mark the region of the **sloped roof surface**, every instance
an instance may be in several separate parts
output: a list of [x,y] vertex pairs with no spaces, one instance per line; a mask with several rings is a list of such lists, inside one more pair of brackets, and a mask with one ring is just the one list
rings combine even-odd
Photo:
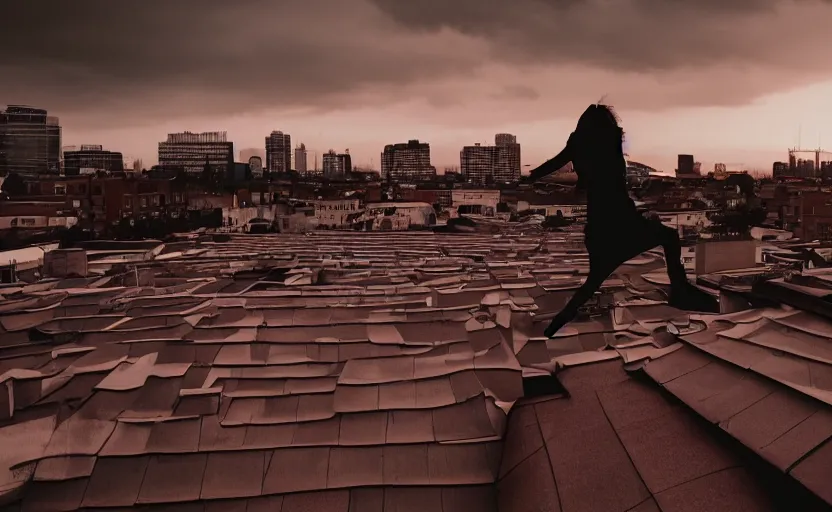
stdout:
[[[661,302],[661,257],[648,253],[627,263],[608,281],[591,317],[573,322],[553,340],[540,337],[548,319],[565,303],[588,269],[579,234],[438,235],[423,233],[329,233],[300,236],[246,235],[190,237],[185,243],[154,248],[123,274],[116,256],[89,260],[93,277],[42,282],[3,290],[0,309],[0,500],[22,510],[125,509],[335,511],[603,511],[774,510],[778,505],[754,468],[765,460],[809,490],[806,495],[832,503],[827,485],[832,469],[828,320],[784,305],[718,316],[687,314]],[[743,444],[754,457],[737,454]]]

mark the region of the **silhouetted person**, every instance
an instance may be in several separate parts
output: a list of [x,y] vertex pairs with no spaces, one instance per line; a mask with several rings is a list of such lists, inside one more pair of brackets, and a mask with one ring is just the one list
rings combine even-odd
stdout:
[[563,151],[534,170],[526,180],[534,182],[561,169],[570,161],[578,178],[576,188],[587,191],[587,223],[584,230],[586,246],[590,263],[590,271],[586,280],[563,309],[556,316],[545,331],[546,337],[551,337],[576,316],[579,308],[592,297],[602,284],[620,265],[646,251],[661,245],[664,251],[671,288],[668,303],[676,308],[713,312],[720,311],[716,299],[692,285],[688,280],[681,259],[681,245],[676,231],[662,224],[658,218],[647,219],[640,214],[628,193],[626,181],[626,166],[622,146],[624,133],[612,108],[597,104],[589,107],[581,116]]

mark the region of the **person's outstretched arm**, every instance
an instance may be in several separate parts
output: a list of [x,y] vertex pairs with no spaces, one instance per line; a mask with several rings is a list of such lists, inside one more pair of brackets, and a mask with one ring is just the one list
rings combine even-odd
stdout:
[[524,181],[534,183],[547,176],[556,172],[572,161],[572,154],[571,145],[568,141],[566,147],[557,155],[551,159],[550,159],[531,171],[529,175]]

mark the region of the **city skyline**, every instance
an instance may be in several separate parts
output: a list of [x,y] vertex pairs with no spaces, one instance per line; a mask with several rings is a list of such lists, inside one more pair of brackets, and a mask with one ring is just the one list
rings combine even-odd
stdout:
[[[0,14],[16,19],[0,37],[0,71],[13,79],[0,84],[2,103],[35,105],[61,118],[65,145],[96,144],[141,158],[148,167],[156,161],[155,148],[167,133],[226,130],[236,150],[258,146],[272,130],[282,130],[317,154],[349,148],[355,165],[378,167],[383,146],[416,138],[431,143],[432,163],[438,170],[459,165],[459,150],[503,132],[515,134],[523,147],[523,165],[538,165],[561,148],[578,112],[605,95],[622,116],[631,158],[670,173],[678,153],[693,153],[707,171],[717,162],[742,163],[750,169],[770,171],[772,162],[786,160],[786,148],[800,144],[805,147],[832,146],[826,113],[832,110],[832,80],[819,63],[828,41],[832,4],[814,0],[741,3],[704,2],[691,6],[635,0],[599,7],[593,2],[569,2],[565,8],[526,0],[486,7],[463,2],[422,5],[418,10],[396,0],[284,1],[279,8],[263,0],[234,3],[200,1],[200,23],[191,23],[196,3],[184,0],[171,4],[144,2],[141,7],[84,0],[43,10],[34,2],[0,8]],[[139,44],[121,34],[123,18],[153,37]],[[36,30],[43,35],[35,40],[21,35]],[[278,68],[264,63],[280,61]]]

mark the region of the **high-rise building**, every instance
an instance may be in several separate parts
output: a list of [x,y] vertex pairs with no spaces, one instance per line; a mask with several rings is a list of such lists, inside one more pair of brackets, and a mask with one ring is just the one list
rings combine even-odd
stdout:
[[521,172],[521,149],[515,135],[504,133],[495,135],[495,146],[497,147],[493,174],[494,182],[513,182],[519,180]]
[[679,154],[677,160],[677,169],[676,171],[677,175],[687,175],[694,174],[695,170],[695,161],[693,155],[683,154]]
[[109,173],[120,172],[124,172],[125,168],[124,163],[123,153],[104,150],[101,145],[82,145],[80,150],[64,150],[63,155],[63,167],[65,175],[70,176],[85,174],[94,174],[101,171]]
[[300,174],[307,174],[308,170],[307,161],[307,152],[305,144],[301,143],[300,145],[295,148],[294,153],[295,157],[294,160],[295,164],[293,169]]
[[324,178],[331,179],[345,176],[349,172],[352,170],[352,166],[351,157],[348,149],[343,153],[337,153],[331,149],[323,155],[322,162],[322,173]]
[[266,170],[270,173],[285,173],[292,169],[291,162],[292,153],[291,136],[280,131],[274,131],[265,139],[266,157]]
[[483,146],[479,144],[464,147],[460,153],[460,165],[461,173],[467,182],[480,184],[512,182],[520,179],[520,146],[516,141],[516,137],[509,134],[496,134],[494,146]]
[[428,143],[417,140],[411,140],[406,143],[402,143],[387,145],[381,155],[381,177],[392,181],[405,182],[433,180],[436,176],[436,169],[430,163],[430,147]]
[[160,168],[173,171],[181,169],[190,174],[199,174],[204,170],[206,163],[227,177],[233,169],[234,163],[234,156],[233,143],[228,141],[226,132],[208,132],[202,133],[183,132],[168,135],[167,140],[158,144],[158,159]]
[[57,117],[48,116],[46,110],[22,106],[9,105],[5,111],[0,111],[0,173],[16,172],[25,174],[56,173],[60,172],[61,146],[61,128]]
[[476,145],[463,147],[460,153],[460,171],[466,181],[473,183],[484,184],[493,179],[494,163],[496,150],[496,146],[483,146],[479,144],[474,144]]
[[349,154],[349,149],[345,149],[344,153],[338,155],[342,163],[343,168],[345,173],[349,173],[353,171],[353,167],[350,152]]

